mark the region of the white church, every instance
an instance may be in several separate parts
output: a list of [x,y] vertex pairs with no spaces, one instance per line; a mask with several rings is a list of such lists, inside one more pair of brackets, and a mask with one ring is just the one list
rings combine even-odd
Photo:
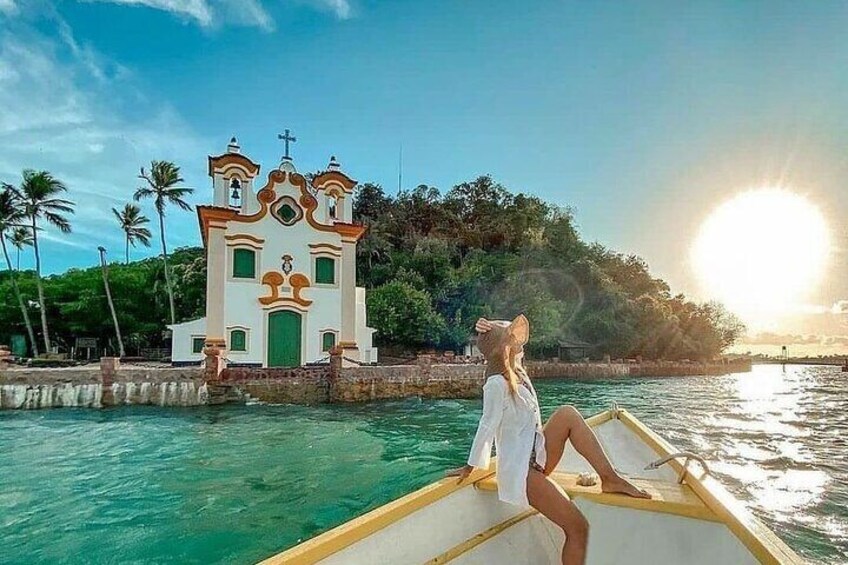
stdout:
[[196,207],[208,264],[206,317],[170,326],[172,333],[172,365],[196,364],[204,358],[204,346],[222,347],[229,366],[292,367],[327,361],[331,347],[340,346],[347,362],[377,363],[377,349],[372,347],[373,329],[366,325],[365,289],[356,287],[356,246],[366,229],[352,221],[352,195],[356,182],[344,173],[333,156],[326,171],[310,179],[298,173],[289,154],[289,142],[295,140],[287,131],[279,138],[285,141],[285,154],[279,167],[271,171],[263,185],[259,176],[260,166],[242,153],[235,137],[222,155],[208,157],[208,173],[212,179],[213,203]]

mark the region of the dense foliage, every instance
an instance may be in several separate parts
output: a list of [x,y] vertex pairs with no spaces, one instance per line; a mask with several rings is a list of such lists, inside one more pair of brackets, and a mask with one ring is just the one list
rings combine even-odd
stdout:
[[459,349],[468,341],[476,317],[510,318],[521,312],[527,314],[532,324],[531,353],[555,356],[560,342],[578,339],[594,345],[596,355],[607,353],[614,357],[635,356],[671,359],[711,359],[736,340],[744,329],[740,321],[716,303],[697,304],[671,293],[665,281],[652,277],[644,260],[616,253],[600,245],[583,242],[575,228],[571,212],[526,194],[513,194],[487,176],[458,185],[444,195],[435,188],[423,185],[392,197],[372,183],[360,186],[354,206],[354,218],[367,224],[370,229],[359,245],[358,268],[360,283],[368,288],[369,318],[380,344]]
[[[72,269],[62,274],[44,278],[45,301],[53,341],[64,351],[68,351],[76,337],[96,337],[101,346],[113,352],[118,350],[107,301],[100,266],[83,269]],[[164,331],[170,315],[161,257],[154,257],[128,264],[111,263],[109,267],[109,283],[128,355],[136,355],[139,347],[159,347],[165,345]],[[175,251],[170,257],[178,320],[187,320],[203,316],[205,308],[205,290],[206,262],[202,248],[187,248]],[[26,335],[21,315],[13,297],[9,272],[4,270],[0,275],[0,343],[9,343],[10,334]],[[36,293],[34,271],[16,272],[18,283],[25,300],[34,300]],[[31,302],[30,312],[34,318],[39,316],[35,304]]]
[[[640,257],[620,255],[599,245],[584,242],[576,230],[571,212],[525,194],[514,194],[485,176],[442,193],[426,185],[391,197],[373,183],[360,186],[354,204],[354,217],[370,227],[358,248],[359,284],[368,288],[369,324],[376,328],[378,345],[412,350],[422,348],[462,349],[478,317],[508,318],[524,311],[532,323],[531,354],[555,356],[560,340],[579,339],[596,345],[596,354],[674,359],[708,359],[716,356],[742,333],[742,324],[717,303],[697,304],[671,293],[666,283],[653,277]],[[157,257],[127,264],[111,264],[108,278],[129,355],[135,354],[138,347],[164,346],[164,329],[170,315],[162,261]],[[105,347],[114,348],[114,333],[98,266],[44,278],[44,292],[54,341],[68,349],[76,336],[97,337]],[[206,265],[201,248],[178,249],[169,257],[178,322],[204,315]],[[20,310],[15,300],[8,271],[0,274],[0,343],[8,343],[10,334],[26,334]],[[28,302],[36,300],[35,273],[26,271],[17,273],[21,293]],[[32,305],[30,312],[35,319],[39,312]]]

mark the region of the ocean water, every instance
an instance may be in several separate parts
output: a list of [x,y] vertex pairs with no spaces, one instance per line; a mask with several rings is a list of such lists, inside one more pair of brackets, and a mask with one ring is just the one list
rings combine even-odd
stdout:
[[[103,410],[75,409],[0,412],[0,563],[252,563],[441,477],[444,469],[462,464],[479,416],[480,400],[408,400],[348,406],[233,406],[213,408],[123,407]],[[545,416],[562,404],[574,404],[587,416],[617,401],[679,447],[703,453],[724,484],[797,551],[812,562],[848,563],[848,391],[839,368],[757,366],[752,373],[726,376],[596,381],[537,381]]]

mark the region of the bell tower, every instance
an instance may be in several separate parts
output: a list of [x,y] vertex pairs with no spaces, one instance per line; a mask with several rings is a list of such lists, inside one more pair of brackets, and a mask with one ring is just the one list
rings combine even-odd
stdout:
[[259,173],[260,166],[241,153],[241,149],[236,137],[232,137],[227,147],[227,152],[217,156],[209,156],[209,174],[213,180],[213,206],[232,209],[244,214],[250,213],[255,204],[254,186],[254,179]]

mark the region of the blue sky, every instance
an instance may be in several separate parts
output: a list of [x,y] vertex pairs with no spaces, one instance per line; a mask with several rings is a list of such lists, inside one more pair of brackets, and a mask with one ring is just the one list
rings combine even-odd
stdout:
[[[131,199],[138,167],[154,158],[178,162],[199,204],[210,197],[205,155],[223,151],[230,136],[237,135],[245,152],[269,170],[282,153],[275,134],[289,127],[299,139],[292,151],[301,170],[317,170],[335,153],[351,176],[396,190],[399,146],[403,143],[405,188],[424,182],[443,189],[486,172],[512,189],[530,192],[556,203],[573,206],[584,237],[642,257],[677,290],[702,296],[685,258],[701,220],[721,201],[741,189],[779,183],[805,193],[821,207],[837,236],[837,247],[826,280],[813,300],[824,306],[848,297],[844,248],[848,205],[848,41],[848,9],[843,2],[429,2],[342,0],[129,0],[52,3],[20,0],[0,1],[0,180],[16,182],[23,167],[45,168],[65,180],[79,206],[72,237],[52,236],[45,249],[45,267],[50,273],[97,263],[96,245],[105,244],[117,260],[122,237],[107,211]],[[169,219],[170,245],[198,245],[200,240],[193,214],[174,212]],[[848,333],[840,317],[797,322],[796,332]]]

